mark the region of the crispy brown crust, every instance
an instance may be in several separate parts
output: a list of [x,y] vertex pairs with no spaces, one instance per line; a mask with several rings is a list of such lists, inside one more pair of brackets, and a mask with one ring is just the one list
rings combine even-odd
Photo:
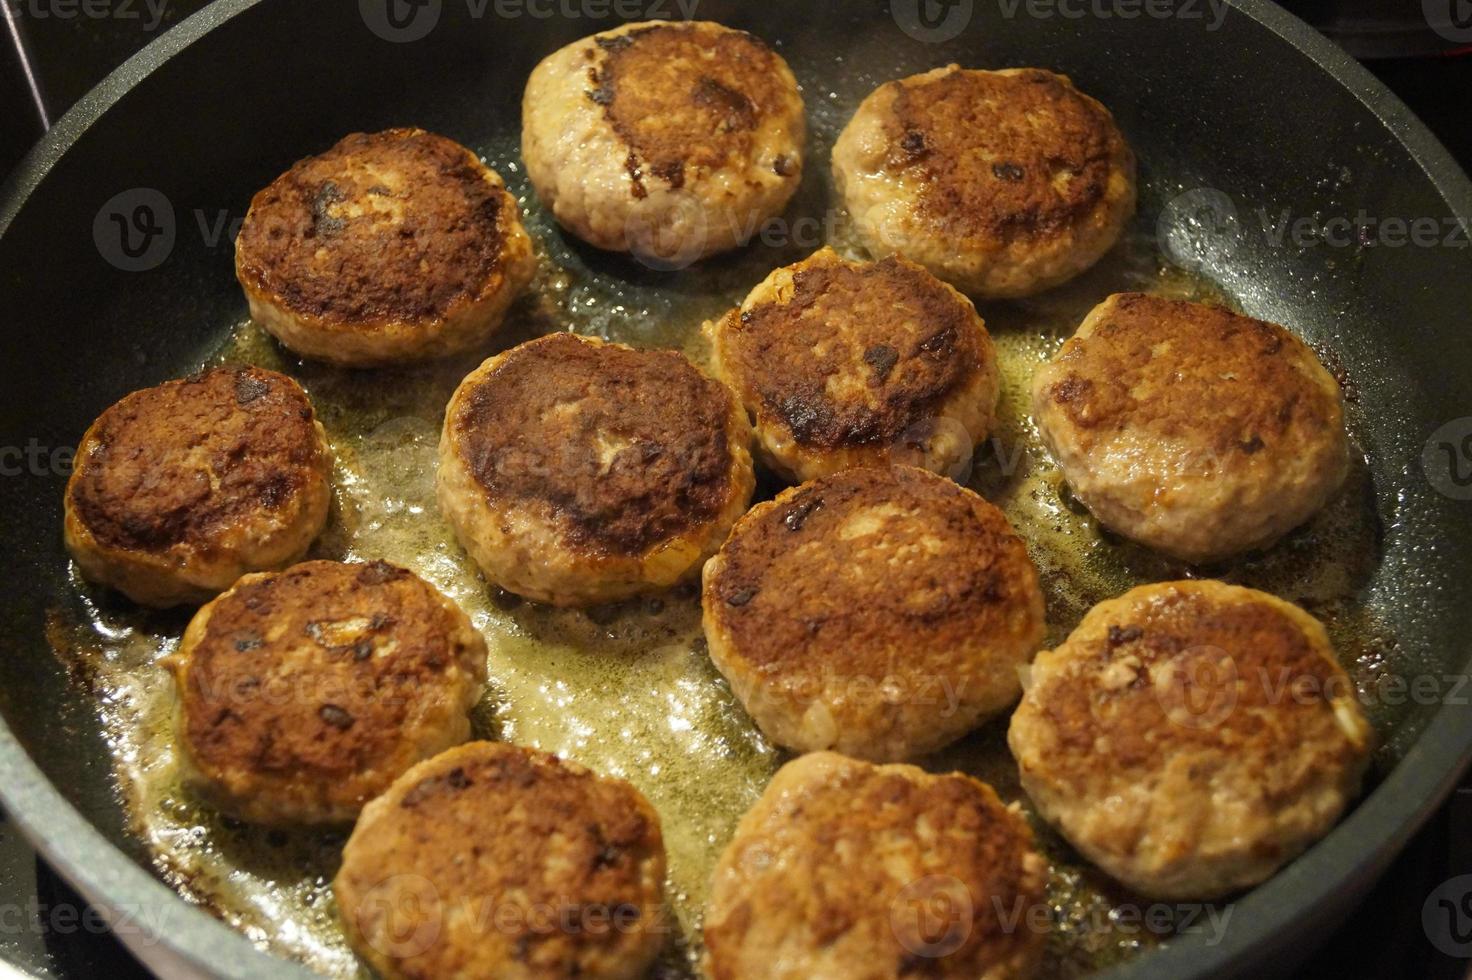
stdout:
[[1049,368],[1051,379],[1041,391],[1090,442],[1093,434],[1106,439],[1125,429],[1166,439],[1189,437],[1195,447],[1221,457],[1279,450],[1316,440],[1321,432],[1342,430],[1342,406],[1332,385],[1315,384],[1312,373],[1328,378],[1311,350],[1283,327],[1211,306],[1135,293],[1118,294],[1088,335],[1070,338]]
[[[1022,613],[1041,606],[1036,572],[1019,537],[995,506],[944,478],[912,467],[853,468],[785,492],[770,506],[755,509],[739,523],[722,550],[719,570],[705,585],[705,605],[748,667],[766,676],[819,675],[826,670],[877,677],[928,666],[891,662],[894,650],[938,650],[969,646],[991,633],[1014,637]],[[849,532],[872,527],[883,532],[856,537]]]
[[[349,842],[335,888],[344,918],[352,928],[401,896],[379,892],[380,883],[402,878],[431,882],[443,927],[438,939],[411,962],[392,963],[394,976],[632,976],[636,965],[613,972],[608,965],[622,957],[637,960],[658,920],[665,861],[659,819],[645,798],[624,781],[605,778],[550,754],[503,743],[474,742],[444,753],[410,771],[364,815]],[[576,925],[583,910],[601,910],[603,927],[560,928],[556,917],[570,911]],[[515,910],[552,918],[547,929],[503,913]]]
[[[1321,628],[1306,631],[1304,622],[1261,594],[1238,588],[1223,596],[1219,584],[1184,582],[1145,587],[1104,607],[1104,618],[1092,613],[1061,647],[1063,670],[1050,675],[1044,685],[1030,691],[1024,704],[1047,724],[1058,740],[1048,759],[1049,781],[1082,789],[1102,771],[1126,780],[1159,767],[1164,754],[1220,752],[1240,760],[1263,759],[1263,775],[1301,772],[1301,767],[1268,767],[1301,746],[1313,746],[1312,772],[1353,764],[1364,750],[1340,730],[1330,699],[1353,698],[1353,687],[1335,659]],[[1297,787],[1265,782],[1264,792],[1287,799]]]
[[[836,968],[871,977],[927,976],[942,977],[1013,976],[1023,972],[1041,938],[1027,926],[1043,899],[1042,861],[1034,854],[1032,835],[1025,822],[1003,804],[989,786],[961,773],[933,775],[911,766],[877,766],[829,753],[816,753],[788,764],[746,818],[719,863],[713,905],[704,933],[713,980],[740,980],[758,975],[749,969],[760,956],[754,942],[779,943],[786,958],[808,954],[806,962],[786,964],[792,977],[822,961],[825,976],[841,975]],[[848,947],[848,962],[829,960],[833,948],[862,935],[868,940],[863,948]],[[937,908],[926,907],[926,883],[935,884]],[[1002,918],[1019,915],[1010,929]]]
[[[809,258],[794,269],[792,296],[731,312],[721,324],[723,370],[741,390],[748,406],[760,406],[760,414],[783,425],[800,445],[820,449],[890,444],[914,425],[933,417],[938,406],[986,368],[985,329],[970,303],[915,264],[891,256],[871,264]],[[835,390],[851,396],[835,398]]]
[[1052,235],[1084,219],[1105,200],[1110,178],[1120,158],[1131,156],[1108,110],[1077,90],[1062,76],[1036,68],[1005,73],[957,70],[935,77],[919,77],[889,82],[894,99],[885,130],[889,137],[888,170],[914,180],[921,189],[919,207],[939,227],[954,236],[1008,241]]
[[450,677],[457,666],[484,677],[483,649],[467,649],[460,641],[461,624],[435,589],[407,570],[379,560],[366,564],[312,561],[245,583],[211,605],[206,629],[190,650],[180,693],[181,729],[196,767],[205,772],[253,772],[270,777],[328,781],[382,768],[402,755],[401,746],[419,703],[438,697],[457,702],[460,679]]
[[[647,182],[656,178],[672,189],[683,188],[688,170],[714,170],[732,162],[743,166],[749,161],[760,120],[784,113],[791,95],[777,55],[755,36],[709,23],[661,24],[595,39],[598,50],[590,49],[588,98],[602,108],[606,119],[630,149],[626,164],[635,198],[648,195]],[[773,166],[778,176],[796,176],[796,166],[789,175],[779,159]]]
[[418,129],[402,128],[371,134],[353,133],[322,154],[301,160],[255,196],[237,241],[237,272],[242,284],[298,315],[347,324],[436,320],[499,289],[509,224],[519,220],[515,202],[470,151],[451,140]]
[[83,443],[67,490],[73,511],[99,545],[141,553],[162,554],[183,543],[207,554],[217,547],[220,539],[256,518],[286,511],[309,482],[321,480],[329,464],[317,433],[312,405],[298,384],[286,376],[253,366],[216,369],[130,394],[106,410],[93,425]]
[[700,373],[682,355],[671,351],[640,351],[612,344],[596,344],[570,334],[553,334],[511,350],[494,370],[462,396],[450,429],[459,453],[479,485],[502,506],[515,502],[549,509],[571,546],[598,553],[634,556],[720,515],[729,497],[732,463],[726,428],[733,412],[731,392]]

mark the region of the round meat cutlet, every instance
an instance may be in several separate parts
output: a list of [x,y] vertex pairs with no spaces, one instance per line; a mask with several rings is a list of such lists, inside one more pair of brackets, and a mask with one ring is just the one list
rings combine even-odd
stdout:
[[379,560],[366,564],[311,560],[281,572],[250,575],[195,614],[171,663],[179,692],[176,729],[186,784],[217,808],[246,821],[274,825],[348,823],[408,767],[470,737],[469,709],[478,701],[486,678],[487,645],[463,612],[433,587],[406,569]]
[[1330,828],[1357,792],[1367,763],[1372,733],[1321,623],[1299,608],[1262,592],[1212,581],[1194,580],[1143,586],[1094,607],[1059,648],[1038,654],[1023,701],[1012,717],[1009,738],[1024,788],[1042,814],[1088,859],[1139,894],[1162,899],[1204,900],[1222,897],[1266,879]]
[[1051,362],[1035,373],[1032,410],[1043,438],[1076,496],[1102,523],[1125,536],[1182,561],[1202,564],[1270,545],[1314,514],[1337,492],[1347,475],[1350,455],[1339,385],[1305,344],[1282,327],[1205,305],[1131,293],[1111,296],[1092,311]]
[[969,300],[916,265],[896,256],[871,264],[845,261],[827,247],[804,261],[775,271],[726,317],[707,324],[716,372],[739,393],[754,424],[766,464],[792,481],[808,480],[854,466],[912,462],[949,474],[969,462],[974,446],[986,437],[993,423],[999,388],[997,364],[990,336]]
[[491,581],[516,594],[562,606],[613,601],[669,587],[694,572],[716,549],[749,503],[754,486],[748,423],[727,387],[703,375],[680,354],[670,351],[643,351],[564,333],[533,340],[486,361],[463,381],[449,402],[440,447],[437,481],[439,506],[467,551]]
[[885,84],[865,99],[833,147],[834,178],[864,244],[874,256],[901,253],[967,293],[992,299],[1025,296],[1064,282],[1093,265],[1117,241],[1135,206],[1135,158],[1108,111],[1061,75],[1038,69],[964,70],[954,65]]
[[366,366],[443,356],[477,347],[499,327],[511,303],[533,277],[532,243],[522,227],[518,205],[498,176],[465,147],[427,131],[405,128],[349,135],[323,154],[301,160],[254,197],[236,242],[236,270],[255,321],[298,355],[345,365]]
[[415,766],[365,809],[344,850],[342,864],[333,886],[345,930],[354,949],[384,978],[493,977],[502,980],[631,980],[644,976],[663,943],[665,855],[658,816],[642,795],[627,782],[603,777],[552,755],[504,743],[472,742]]
[[248,572],[281,568],[299,559],[324,527],[330,510],[332,461],[325,434],[303,389],[287,376],[254,367],[219,368],[131,393],[102,413],[82,438],[65,496],[65,543],[84,578],[115,588],[140,604],[162,607],[207,601]]
[[903,760],[939,749],[1014,702],[1020,693],[1020,674],[1044,636],[1044,607],[1037,574],[1023,544],[1000,511],[974,493],[930,472],[909,467],[851,469],[804,484],[752,509],[704,571],[703,624],[712,660],[763,732],[778,744],[797,751],[832,750],[877,761]]
[[783,59],[753,35],[708,22],[649,22],[630,24],[577,41],[545,58],[530,75],[523,100],[522,155],[540,199],[564,228],[593,245],[677,267],[747,243],[767,219],[780,213],[799,185],[804,158],[805,122],[798,84]]
[[831,753],[813,753],[785,764],[743,820],[717,864],[705,921],[706,967],[711,980],[884,980],[918,976],[949,980],[1003,980],[1031,975],[1046,935],[1035,924],[1043,910],[1046,864],[1034,850],[1031,832],[1015,809],[1004,806],[990,786],[962,774],[933,775],[909,765],[875,765]]

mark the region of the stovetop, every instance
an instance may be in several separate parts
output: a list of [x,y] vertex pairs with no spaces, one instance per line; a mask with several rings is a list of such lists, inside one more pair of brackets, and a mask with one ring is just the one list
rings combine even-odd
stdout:
[[[1343,926],[1323,939],[1322,946],[1303,967],[1303,975],[1376,978],[1401,976],[1443,980],[1472,977],[1472,946],[1458,930],[1472,931],[1472,877],[1455,883],[1457,876],[1472,875],[1472,778],[1470,774]],[[6,27],[23,36],[32,69],[28,75],[10,47],[16,33],[0,41],[0,175],[8,171],[43,131],[43,120],[53,121],[116,65],[161,32],[206,4],[200,0],[134,0],[135,18],[77,16],[79,5],[47,0],[0,0],[11,15]],[[1402,0],[1396,5],[1370,0],[1300,0],[1285,4],[1318,25],[1357,56],[1416,51],[1428,55],[1368,60],[1365,65],[1396,92],[1429,126],[1467,170],[1472,169],[1472,30],[1463,42],[1455,31],[1428,32],[1413,8],[1464,15],[1472,24],[1472,4],[1465,0]],[[120,980],[147,976],[89,906],[52,872],[0,811],[0,958],[31,976],[61,980],[105,975]],[[1400,11],[1377,18],[1366,12],[1376,10]]]

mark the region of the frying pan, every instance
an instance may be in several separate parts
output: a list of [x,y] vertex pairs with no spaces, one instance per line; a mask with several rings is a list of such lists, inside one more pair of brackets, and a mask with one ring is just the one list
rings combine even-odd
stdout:
[[[412,43],[382,37],[382,3],[221,0],[152,43],[80,102],[12,174],[0,204],[0,370],[5,374],[0,547],[9,574],[0,599],[0,789],[7,810],[54,866],[93,902],[120,915],[120,931],[156,971],[229,977],[305,975],[181,900],[150,873],[142,848],[129,834],[89,695],[47,645],[47,614],[75,602],[59,530],[65,453],[100,409],[127,392],[192,370],[245,312],[232,275],[228,228],[254,192],[302,154],[328,146],[342,133],[415,123],[471,144],[517,123],[522,81],[538,58],[576,37],[612,26],[606,5],[572,4],[584,17],[534,16],[531,5],[430,0],[438,22]],[[778,3],[701,1],[697,16],[752,30],[780,45],[814,103],[850,109],[874,81],[954,61],[977,67],[1036,64],[1064,72],[1113,110],[1142,157],[1142,219],[1218,284],[1253,314],[1290,324],[1337,357],[1353,383],[1383,537],[1381,563],[1363,593],[1396,635],[1385,668],[1400,678],[1431,677],[1444,695],[1468,669],[1472,614],[1472,524],[1455,469],[1470,422],[1472,252],[1455,230],[1472,222],[1472,186],[1434,139],[1385,88],[1306,26],[1262,0],[1237,0],[1220,18],[1204,2],[1163,16],[1070,16],[1084,7],[962,1],[949,8],[971,18],[954,36],[949,21],[914,18],[915,3]],[[1472,717],[1458,696],[1411,705],[1386,735],[1387,774],[1325,841],[1237,903],[1221,942],[1190,934],[1115,968],[1122,978],[1286,972],[1372,882],[1451,787],[1472,752]],[[1418,244],[1379,238],[1319,245],[1267,235],[1259,217],[1320,220],[1363,213],[1379,223],[1432,221],[1441,233]],[[120,253],[107,240],[106,203],[137,188],[153,189],[174,213],[167,248]],[[565,261],[603,261],[560,242]],[[1202,226],[1202,202],[1232,243]]]

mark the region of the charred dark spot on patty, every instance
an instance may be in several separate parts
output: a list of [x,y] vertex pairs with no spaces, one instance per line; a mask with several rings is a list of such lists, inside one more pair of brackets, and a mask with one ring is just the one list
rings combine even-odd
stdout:
[[877,344],[868,348],[863,355],[864,360],[874,371],[879,381],[883,382],[887,378],[899,359],[899,352],[893,347],[887,344]]

